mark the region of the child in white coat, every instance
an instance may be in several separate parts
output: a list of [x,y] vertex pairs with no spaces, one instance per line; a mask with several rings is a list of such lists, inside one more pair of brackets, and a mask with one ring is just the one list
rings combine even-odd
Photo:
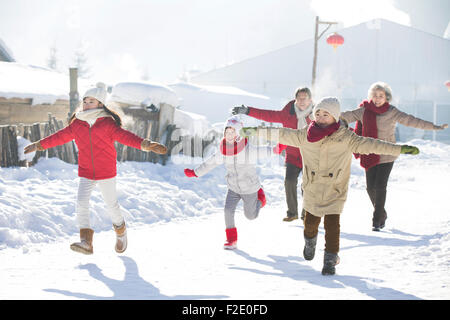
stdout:
[[[267,147],[255,147],[249,144],[247,138],[243,138],[239,136],[239,131],[243,126],[242,122],[236,117],[232,117],[225,123],[224,134],[224,138],[220,144],[219,150],[194,170],[190,169],[184,170],[186,176],[191,177],[201,177],[219,165],[224,164],[227,170],[226,178],[228,189],[224,209],[225,215],[226,235],[227,239],[223,249],[235,249],[237,246],[237,231],[234,217],[236,208],[240,200],[243,200],[244,215],[251,220],[257,218],[260,210],[266,203],[265,195],[258,177],[255,165],[258,157],[265,152],[270,153],[271,149]],[[260,149],[264,149],[263,152],[258,151]]]

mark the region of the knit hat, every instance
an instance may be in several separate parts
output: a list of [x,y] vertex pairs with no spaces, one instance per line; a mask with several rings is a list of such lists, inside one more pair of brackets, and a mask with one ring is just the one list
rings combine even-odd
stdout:
[[237,135],[239,135],[239,131],[243,128],[243,124],[238,117],[233,116],[228,119],[225,124],[224,131],[225,133],[225,129],[228,127],[234,128]]
[[92,97],[96,99],[105,105],[107,93],[105,84],[101,82],[98,82],[95,88],[88,89],[84,95],[83,94],[83,99],[87,97]]
[[319,110],[325,110],[331,114],[337,122],[339,121],[340,113],[341,113],[340,108],[340,104],[337,98],[335,97],[325,97],[317,104],[315,106],[313,110],[313,114],[315,119],[315,113]]

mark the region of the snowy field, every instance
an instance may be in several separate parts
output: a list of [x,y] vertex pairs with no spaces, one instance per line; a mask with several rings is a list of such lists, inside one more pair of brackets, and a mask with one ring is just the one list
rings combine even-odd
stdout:
[[128,224],[129,247],[123,255],[114,252],[115,236],[98,190],[94,191],[91,201],[94,236],[94,255],[86,256],[70,251],[69,244],[79,239],[74,210],[78,184],[77,167],[55,159],[42,159],[32,168],[0,168],[0,300],[21,299],[242,299],[286,299],[290,300],[305,299],[450,299],[450,210],[448,206],[450,173],[450,146],[436,142],[413,140],[406,143],[418,146],[422,152],[417,156],[401,156],[396,162],[389,181],[387,203],[388,221],[382,232],[371,232],[371,205],[365,190],[365,176],[357,161],[353,161],[349,195],[341,220],[340,262],[335,276],[321,276],[325,231],[320,226],[316,258],[310,262],[303,260],[303,226],[300,220],[288,223],[282,221],[286,211],[284,196],[284,167],[279,159],[259,164],[258,168],[268,201],[256,220],[247,221],[242,213],[242,205],[238,206],[236,220],[239,236],[237,251],[222,250],[225,237],[223,206],[226,190],[223,167],[219,167],[200,179],[186,178],[182,169],[196,167],[190,158],[175,158],[166,166],[147,163],[126,162],[118,165],[119,201]]

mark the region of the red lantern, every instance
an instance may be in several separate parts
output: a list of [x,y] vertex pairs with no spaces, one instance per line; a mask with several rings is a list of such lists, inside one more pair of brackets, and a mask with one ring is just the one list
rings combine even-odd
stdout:
[[445,83],[445,84],[447,88],[449,92],[450,90],[450,80],[447,80]]
[[332,33],[334,34],[329,35],[326,40],[329,45],[332,45],[334,50],[336,51],[336,48],[344,43],[344,38],[340,35],[336,33]]

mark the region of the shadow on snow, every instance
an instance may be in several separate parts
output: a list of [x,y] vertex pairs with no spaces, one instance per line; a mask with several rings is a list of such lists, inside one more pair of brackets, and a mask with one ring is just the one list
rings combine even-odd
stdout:
[[[287,257],[272,255],[267,256],[272,260],[267,260],[254,257],[241,250],[233,250],[236,254],[254,263],[270,267],[276,271],[271,272],[255,269],[235,267],[229,267],[232,269],[247,271],[262,275],[278,276],[292,279],[298,281],[306,281],[310,284],[326,288],[344,288],[348,286],[355,288],[360,292],[375,299],[409,299],[421,299],[416,296],[404,293],[394,289],[381,286],[382,280],[370,278],[363,278],[355,276],[342,275],[328,276],[324,276],[318,271],[309,266],[298,263],[305,260],[299,257],[287,256]],[[339,299],[339,297],[334,298]]]
[[141,277],[139,274],[137,265],[135,261],[129,257],[121,256],[120,259],[122,259],[126,269],[125,274],[125,278],[122,280],[113,279],[105,276],[100,268],[95,264],[91,263],[79,266],[79,268],[88,271],[91,277],[102,282],[113,292],[113,296],[99,296],[83,293],[57,289],[44,289],[44,291],[57,293],[76,298],[83,299],[101,300],[104,299],[117,299],[122,300],[139,299],[172,300],[195,299],[225,299],[229,296],[217,295],[180,295],[170,296],[162,294],[159,289]]

